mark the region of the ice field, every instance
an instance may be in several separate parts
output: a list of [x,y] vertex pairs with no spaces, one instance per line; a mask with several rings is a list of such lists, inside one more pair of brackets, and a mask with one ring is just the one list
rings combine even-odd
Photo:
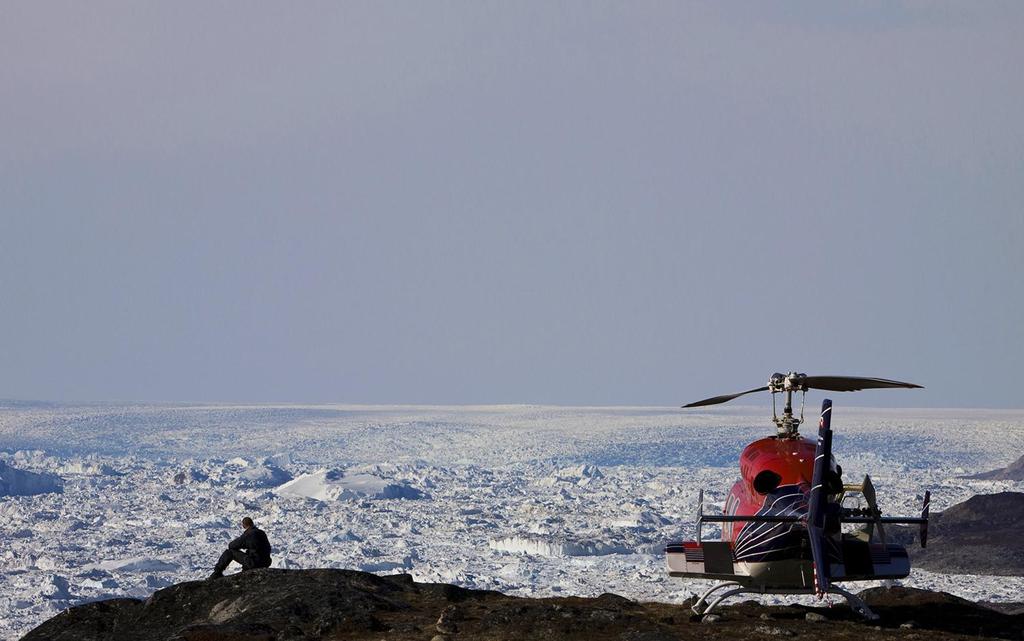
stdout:
[[[525,595],[594,595],[611,592],[642,600],[681,601],[709,584],[668,578],[661,549],[668,540],[692,537],[697,490],[705,488],[708,512],[719,507],[738,472],[734,461],[747,442],[773,433],[769,406],[686,411],[675,408],[579,408],[528,406],[446,407],[380,406],[72,405],[0,402],[0,638],[13,639],[69,605],[114,596],[143,596],[174,582],[205,578],[225,544],[240,532],[236,522],[248,514],[270,534],[276,567],[344,567],[382,573],[406,572],[418,579]],[[967,480],[959,477],[1004,466],[1020,456],[1024,437],[1024,411],[867,409],[843,407],[843,394],[836,394],[834,451],[848,482],[870,472],[887,514],[917,514],[924,489],[932,490],[934,512],[979,493],[1024,489],[1020,482]],[[1024,601],[1024,578],[943,575],[916,570],[904,584],[948,591],[974,600]]]

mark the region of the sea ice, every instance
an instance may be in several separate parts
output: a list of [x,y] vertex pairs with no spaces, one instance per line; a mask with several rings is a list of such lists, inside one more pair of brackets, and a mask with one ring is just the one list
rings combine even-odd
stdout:
[[507,552],[550,557],[569,556],[594,556],[612,554],[627,554],[631,552],[624,546],[602,541],[577,541],[560,537],[551,538],[532,535],[522,535],[501,538],[488,542],[491,549]]

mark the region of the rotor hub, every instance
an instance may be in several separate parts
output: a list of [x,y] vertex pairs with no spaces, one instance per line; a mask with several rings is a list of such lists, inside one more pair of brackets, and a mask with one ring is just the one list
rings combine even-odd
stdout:
[[806,381],[807,375],[803,373],[791,372],[784,374],[776,372],[769,379],[767,384],[768,390],[773,393],[799,391],[807,391]]

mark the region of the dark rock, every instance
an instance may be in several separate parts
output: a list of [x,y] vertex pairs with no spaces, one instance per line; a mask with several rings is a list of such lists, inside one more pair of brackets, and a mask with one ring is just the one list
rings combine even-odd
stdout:
[[619,641],[676,641],[679,637],[673,634],[661,630],[646,631],[630,630],[623,633],[619,636]]
[[598,621],[613,621],[621,616],[620,613],[613,610],[603,609],[595,609],[590,612],[589,617],[590,619]]
[[613,593],[603,593],[596,598],[597,602],[600,603],[610,605],[616,605],[620,607],[630,607],[636,605],[636,603],[630,599]]
[[288,625],[277,634],[277,641],[307,641],[308,637],[304,633],[301,628],[295,625]]
[[977,606],[968,600],[943,592],[935,592],[916,588],[900,587],[874,587],[862,591],[857,595],[870,606],[899,607],[916,607],[936,605],[938,606],[959,608],[964,607],[972,608]]
[[142,607],[142,602],[136,599],[111,599],[103,601],[93,602],[63,611],[35,630],[46,628],[45,634],[33,636],[35,631],[30,632],[24,639],[36,639],[50,641],[96,641],[112,637],[115,633],[119,621],[131,620],[138,609]]
[[401,574],[387,575],[381,578],[394,582],[399,585],[406,586],[412,586],[414,582],[412,575],[404,573],[399,573]]
[[276,641],[277,635],[274,629],[266,625],[242,623],[238,624],[218,625],[199,625],[189,626],[181,630],[176,637],[171,637],[176,641]]
[[949,632],[982,637],[988,636],[1012,639],[1024,626],[1024,616],[1008,616],[978,605],[968,600],[947,593],[902,587],[866,589],[858,594],[870,607],[883,615],[883,620],[889,627],[912,623],[914,628],[934,630],[939,627]]
[[[346,570],[318,570],[296,571],[263,569],[244,572],[213,581],[197,581],[182,583],[157,591],[143,604],[121,601],[104,613],[99,611],[105,601],[68,610],[67,623],[56,617],[28,634],[26,640],[55,638],[54,631],[70,628],[81,629],[103,627],[104,633],[74,637],[81,639],[172,639],[233,638],[244,633],[251,637],[266,634],[271,638],[289,626],[315,638],[341,628],[372,631],[383,628],[373,615],[409,607],[393,599],[401,590],[394,583],[373,575]],[[84,614],[92,625],[67,625]]]
[[1004,614],[1015,615],[1024,615],[1024,603],[1005,603],[981,602],[979,605]]
[[442,634],[452,634],[456,632],[458,628],[456,623],[457,613],[455,605],[448,605],[441,613],[435,625],[436,630]]

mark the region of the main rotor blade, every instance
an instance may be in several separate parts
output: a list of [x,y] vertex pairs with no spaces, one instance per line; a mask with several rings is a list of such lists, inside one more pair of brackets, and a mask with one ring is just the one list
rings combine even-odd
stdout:
[[695,402],[682,406],[684,408],[690,408],[724,403],[746,394],[762,391],[767,391],[769,386],[763,386],[758,388],[733,394],[718,396]]
[[864,377],[838,376],[807,376],[801,381],[806,388],[834,391],[857,391],[865,389],[884,388],[923,388],[916,384],[885,379]]

